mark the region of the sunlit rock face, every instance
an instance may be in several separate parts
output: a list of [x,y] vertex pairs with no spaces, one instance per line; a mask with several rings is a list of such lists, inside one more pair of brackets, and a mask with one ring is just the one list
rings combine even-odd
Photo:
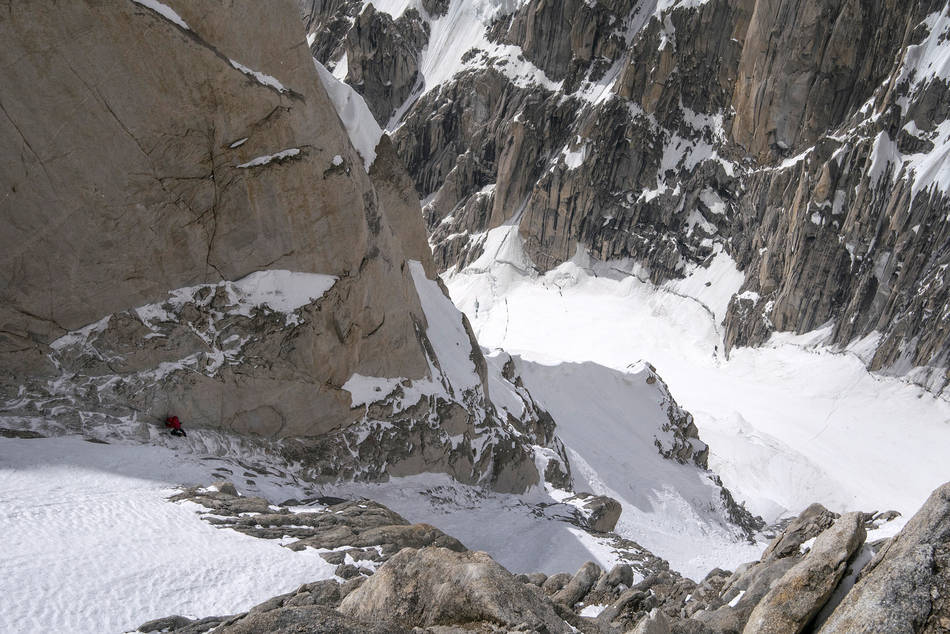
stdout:
[[367,478],[432,471],[519,492],[539,481],[531,444],[553,442],[553,437],[517,436],[488,400],[486,364],[463,316],[452,306],[436,277],[413,184],[370,114],[362,99],[315,67],[295,2],[238,2],[221,11],[207,11],[188,2],[129,1],[113,5],[79,2],[57,7],[11,6],[0,27],[12,63],[3,68],[3,213],[0,358],[4,415],[19,422],[132,436],[174,412],[191,428],[217,429],[271,441],[322,479]]

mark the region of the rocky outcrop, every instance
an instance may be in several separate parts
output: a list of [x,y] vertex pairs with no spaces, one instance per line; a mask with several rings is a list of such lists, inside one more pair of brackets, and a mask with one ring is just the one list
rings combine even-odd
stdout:
[[839,516],[817,503],[810,506],[788,524],[780,535],[776,536],[763,553],[761,561],[766,561],[783,558],[798,554],[803,543],[815,538],[835,523]]
[[[854,511],[834,519],[824,507],[813,505],[787,526],[758,561],[745,564],[733,573],[715,568],[699,584],[657,566],[636,583],[632,568],[623,563],[606,572],[593,562],[585,563],[576,573],[512,575],[485,554],[437,547],[406,548],[343,584],[331,579],[303,585],[296,591],[270,599],[245,614],[192,620],[176,616],[157,620],[142,626],[179,632],[199,632],[218,625],[225,631],[259,631],[254,629],[226,629],[242,623],[247,628],[302,622],[303,615],[316,616],[345,630],[364,622],[385,631],[514,631],[579,631],[600,634],[623,632],[671,632],[692,633],[829,631],[936,632],[946,628],[947,516],[950,505],[950,483],[940,487],[898,535],[885,543],[869,564],[859,556],[866,526],[877,526],[884,518]],[[235,497],[206,489],[189,492],[215,504],[215,516]],[[363,499],[367,518],[391,517],[391,511]],[[331,516],[341,511],[353,521],[352,507],[341,503],[328,509]],[[777,547],[815,533],[795,549]],[[581,616],[589,606],[597,606],[598,616]],[[846,575],[859,580],[853,587]]]
[[481,623],[516,629],[529,629],[553,632],[569,632],[570,628],[557,615],[541,593],[530,590],[533,586],[521,583],[484,553],[476,552],[459,553],[439,548],[427,548],[419,550],[405,549],[385,564],[366,582],[342,601],[340,611],[348,616],[367,621],[390,619],[405,627],[456,626],[476,627]]
[[566,585],[553,595],[552,600],[557,603],[571,609],[589,593],[597,581],[604,573],[600,566],[593,562],[586,562],[566,584]]
[[345,47],[347,69],[346,80],[363,96],[376,119],[384,125],[399,107],[421,83],[418,64],[418,53],[428,42],[428,26],[414,9],[408,10],[395,20],[389,14],[377,12],[370,3],[359,15],[346,36]]
[[[725,349],[763,343],[774,330],[806,332],[833,321],[829,343],[844,346],[864,338],[861,351],[870,369],[904,374],[938,391],[945,384],[950,342],[940,317],[950,309],[944,278],[946,245],[950,239],[948,180],[940,167],[950,142],[947,126],[948,76],[940,61],[946,46],[943,0],[890,1],[871,6],[848,0],[712,0],[700,3],[641,3],[629,1],[591,3],[531,1],[483,15],[461,0],[455,9],[483,22],[485,41],[464,54],[455,77],[431,87],[396,120],[395,143],[426,202],[426,220],[439,269],[467,266],[482,252],[485,232],[506,222],[516,222],[532,267],[544,272],[573,257],[579,244],[598,259],[632,258],[644,265],[653,283],[681,277],[722,250],[745,272],[746,283],[730,304],[723,329]],[[421,21],[436,25],[441,14],[428,14]]]
[[825,604],[843,576],[848,562],[866,537],[863,514],[859,512],[844,514],[830,527],[819,535],[804,559],[786,572],[774,585],[753,610],[744,629],[743,633],[796,633],[802,631]]
[[938,632],[950,629],[950,596],[946,593],[950,585],[950,482],[938,488],[898,535],[880,550],[862,572],[858,581],[819,631],[833,633],[875,631],[902,632]]
[[581,492],[564,501],[570,504],[574,504],[578,506],[577,520],[585,527],[596,532],[612,532],[622,512],[622,508],[619,502],[608,496],[601,495],[597,496],[589,493]]
[[466,550],[459,541],[428,524],[411,524],[397,513],[378,503],[364,499],[350,501],[322,498],[302,501],[314,507],[312,512],[292,512],[285,506],[276,506],[262,498],[239,495],[232,483],[220,482],[206,488],[193,487],[171,497],[170,501],[188,500],[212,511],[205,519],[211,524],[263,539],[292,539],[285,546],[291,550],[300,551],[310,548],[324,549],[321,558],[339,566],[338,575],[344,578],[372,574],[372,570],[404,548],[418,548],[436,546],[460,552]]

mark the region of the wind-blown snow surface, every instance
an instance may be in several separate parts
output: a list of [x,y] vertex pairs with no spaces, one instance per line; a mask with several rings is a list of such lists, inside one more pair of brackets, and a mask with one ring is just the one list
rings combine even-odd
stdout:
[[215,528],[197,515],[202,507],[189,502],[171,503],[166,500],[179,485],[209,484],[213,480],[211,462],[183,459],[173,451],[159,446],[88,443],[77,437],[26,440],[0,438],[0,531],[4,542],[0,554],[0,597],[0,632],[119,632],[132,630],[147,620],[173,614],[199,617],[240,612],[279,593],[289,592],[303,583],[332,577],[335,569],[314,551],[292,552],[275,542]]
[[[805,336],[777,335],[762,349],[735,349],[728,360],[723,358],[719,323],[729,297],[737,291],[742,278],[721,254],[709,269],[697,269],[689,279],[659,288],[639,278],[637,268],[627,263],[600,264],[591,269],[589,260],[580,256],[543,276],[531,274],[514,227],[501,227],[485,236],[486,253],[468,269],[447,276],[446,282],[456,304],[467,313],[482,345],[499,347],[543,364],[592,361],[620,371],[641,358],[653,363],[679,403],[695,416],[701,438],[711,446],[710,466],[752,511],[769,519],[800,511],[815,500],[837,511],[898,509],[908,518],[946,477],[946,448],[950,446],[950,403],[913,385],[868,373],[857,355],[820,346],[827,329]],[[553,409],[561,437],[570,445],[572,418],[561,419]]]

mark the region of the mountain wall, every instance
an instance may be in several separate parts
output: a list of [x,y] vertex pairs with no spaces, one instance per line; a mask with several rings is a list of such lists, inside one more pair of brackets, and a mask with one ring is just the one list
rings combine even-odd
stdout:
[[[833,321],[831,343],[844,346],[858,342],[869,368],[908,376],[938,390],[945,386],[949,346],[944,317],[950,310],[946,282],[950,177],[947,170],[950,7],[942,0],[873,3],[856,0],[654,0],[481,2],[456,0],[433,7],[411,2],[386,12],[354,0],[336,3],[302,2],[312,24],[335,24],[334,29],[312,29],[312,52],[377,106],[421,195],[437,268],[463,267],[479,255],[488,229],[516,222],[534,267],[545,272],[572,257],[579,245],[601,260],[631,257],[645,265],[655,283],[683,276],[723,248],[745,274],[745,284],[733,300],[724,321],[725,347],[761,344],[776,330],[806,332]],[[370,20],[385,37],[401,42],[385,63],[416,72],[373,72],[372,46],[355,26]]]
[[0,179],[5,189],[0,205],[5,228],[0,239],[0,396],[5,424],[22,427],[53,427],[105,438],[156,434],[166,414],[179,414],[188,429],[231,432],[277,442],[284,454],[326,480],[435,471],[517,492],[539,481],[530,434],[520,435],[495,410],[488,397],[486,363],[463,316],[452,306],[435,275],[412,182],[375,124],[359,96],[321,76],[307,48],[296,3],[241,0],[216,9],[181,1],[127,0],[114,3],[12,4],[0,14],[0,39],[4,40],[0,104]]

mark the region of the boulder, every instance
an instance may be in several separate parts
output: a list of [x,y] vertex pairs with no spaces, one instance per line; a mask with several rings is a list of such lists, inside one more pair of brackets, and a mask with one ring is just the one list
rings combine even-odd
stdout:
[[611,591],[621,586],[625,589],[633,585],[633,570],[629,564],[622,563],[616,565],[608,572],[602,575],[596,583],[593,592],[599,594]]
[[862,572],[858,581],[820,629],[821,634],[836,634],[877,631],[895,633],[927,631],[945,631],[950,629],[950,483],[946,483],[934,491],[924,505],[907,524],[872,560]]
[[145,633],[154,632],[172,631],[183,628],[193,623],[195,620],[179,615],[173,615],[149,621],[139,626],[137,631]]
[[650,613],[639,622],[633,631],[633,634],[671,634],[670,623],[666,616],[658,609],[654,608]]
[[325,607],[313,605],[305,606],[284,607],[269,611],[250,614],[221,626],[215,630],[216,634],[298,634],[302,633],[311,634],[399,634],[408,633],[407,629],[385,620],[379,620],[372,623],[362,622]]
[[557,573],[547,578],[542,584],[542,590],[548,595],[554,595],[567,585],[571,580],[572,576],[567,573]]
[[[725,580],[721,597],[717,600],[708,600],[703,611],[696,614],[695,618],[715,631],[742,631],[754,608],[769,591],[775,581],[783,577],[785,573],[800,561],[802,557],[789,557],[780,559],[774,559],[767,562],[755,562],[741,566],[732,576]],[[734,601],[734,605],[723,605]]]
[[389,619],[404,627],[455,626],[475,626],[481,623],[489,623],[512,629],[528,627],[553,633],[572,631],[570,627],[557,616],[551,603],[531,586],[518,582],[513,575],[483,552],[460,553],[443,548],[430,547],[421,549],[404,549],[395,555],[342,601],[339,609],[344,614],[363,621],[373,622]]
[[775,558],[781,558],[799,554],[799,550],[802,543],[815,537],[832,525],[839,516],[830,511],[820,504],[816,503],[808,507],[783,530],[769,545],[762,554],[761,560],[764,561]]
[[845,573],[849,559],[863,543],[866,536],[863,513],[853,512],[842,516],[828,529],[818,536],[812,548],[804,558],[774,583],[769,591],[753,610],[743,630],[744,634],[790,634],[802,631],[824,605]]
[[609,532],[613,530],[622,512],[622,507],[619,502],[608,496],[581,492],[567,499],[566,502],[578,506],[578,512],[575,516],[578,522],[587,529],[599,532]]
[[589,592],[600,577],[603,571],[596,563],[588,561],[584,564],[565,586],[555,594],[552,598],[555,603],[559,603],[569,608],[573,608],[574,604],[578,602]]
[[234,484],[230,482],[225,480],[217,481],[210,486],[215,489],[220,493],[224,495],[228,495],[236,497],[239,495]]

